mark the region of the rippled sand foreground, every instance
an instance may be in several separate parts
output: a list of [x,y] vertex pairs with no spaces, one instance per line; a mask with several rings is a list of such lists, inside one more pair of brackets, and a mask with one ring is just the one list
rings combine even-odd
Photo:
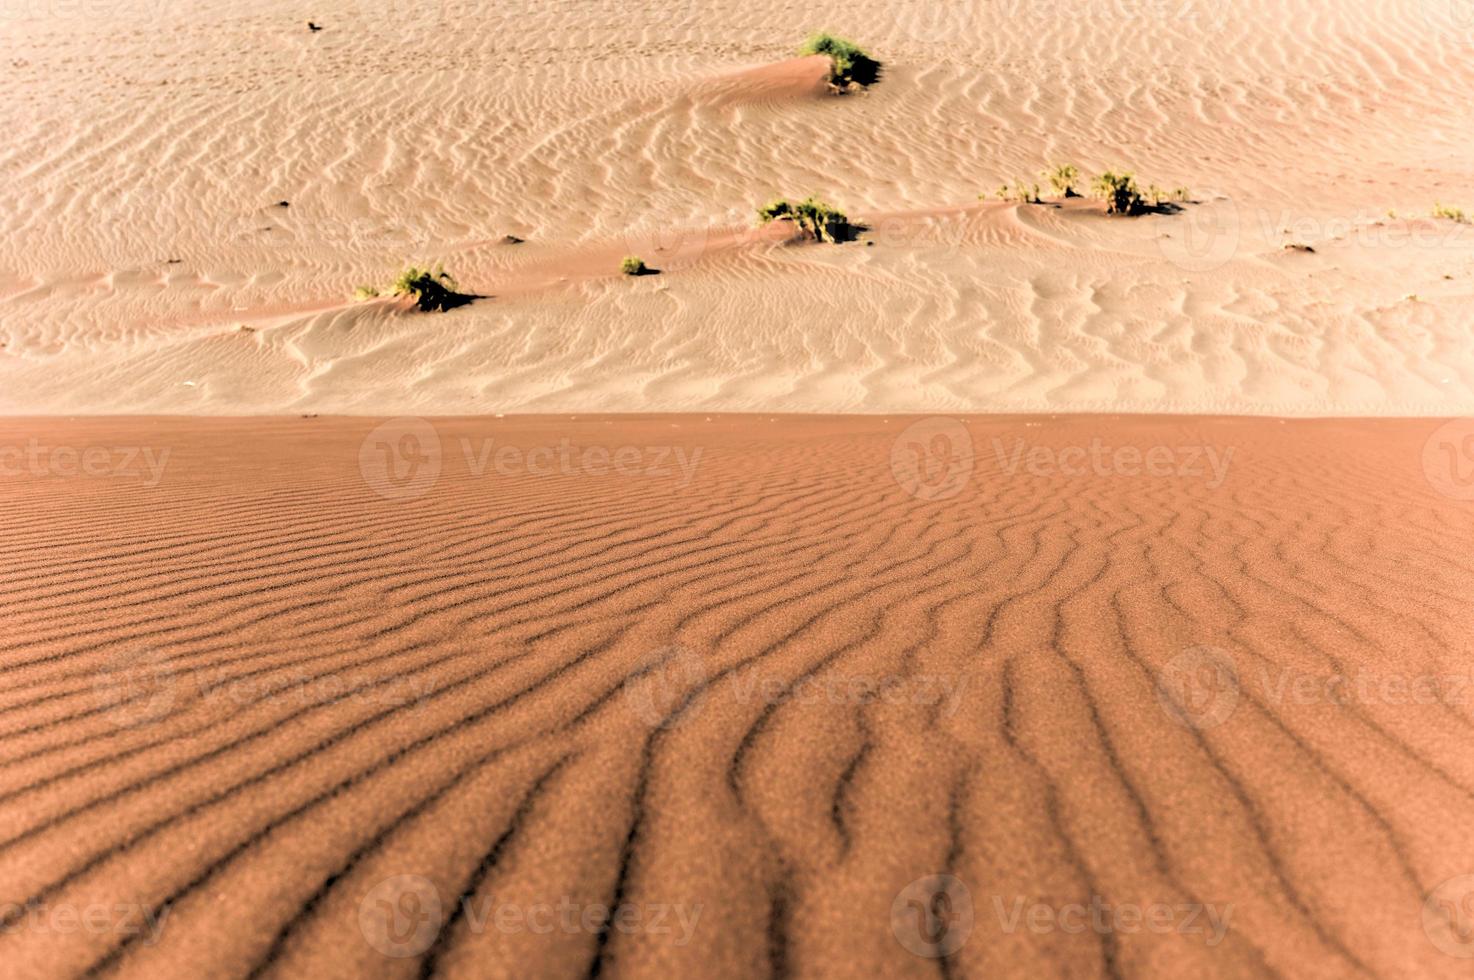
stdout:
[[0,423],[0,656],[0,972],[7,976],[956,976],[1463,976],[1474,951],[1474,771],[1470,645],[1474,463],[1464,423],[1052,417],[964,419],[653,416],[507,419],[16,420]]

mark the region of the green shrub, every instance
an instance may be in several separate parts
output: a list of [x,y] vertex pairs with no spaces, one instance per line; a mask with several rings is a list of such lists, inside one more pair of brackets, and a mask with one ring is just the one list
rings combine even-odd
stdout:
[[[994,194],[999,201],[1013,201],[1019,203],[1042,203],[1040,196],[1040,189],[1038,183],[1028,183],[1019,181],[1013,185],[1003,184],[998,187]],[[979,200],[986,199],[986,195],[980,193]]]
[[1445,206],[1440,203],[1436,203],[1432,213],[1433,217],[1446,219],[1461,223],[1469,223],[1469,219],[1463,210],[1458,208]]
[[791,221],[799,228],[802,234],[821,242],[837,243],[851,239],[855,229],[844,212],[810,196],[803,201],[795,203],[787,199],[777,199],[758,209],[759,223],[764,224],[777,220]]
[[432,269],[411,266],[403,271],[391,286],[391,294],[397,297],[412,297],[421,311],[445,311],[458,304],[457,300],[461,299],[455,279],[438,266]]
[[1095,178],[1092,186],[1097,196],[1107,202],[1107,214],[1134,215],[1142,213],[1145,209],[1143,197],[1131,173],[1108,171]]
[[1042,175],[1048,179],[1056,193],[1065,198],[1075,197],[1079,196],[1073,187],[1079,178],[1079,170],[1072,164],[1063,164],[1044,171]]
[[[445,311],[470,301],[473,297],[458,293],[455,279],[438,266],[434,268],[411,266],[405,269],[387,289],[387,295],[395,297],[412,297],[420,311]],[[355,299],[362,300],[377,298],[384,294],[377,288],[370,286],[359,286],[355,292]]]
[[835,90],[843,92],[855,87],[866,87],[879,80],[881,64],[852,42],[828,33],[816,33],[808,38],[799,49],[799,53],[804,56],[823,55],[828,57],[831,65],[828,82]]
[[[1040,194],[1040,186],[1036,183],[1026,183],[1021,181],[1013,185],[1005,184],[1000,184],[992,196],[1001,201],[1011,201],[1019,203],[1031,203],[1036,204],[1043,203]],[[985,193],[977,195],[979,200],[987,200],[989,196]]]
[[621,270],[624,275],[631,276],[644,276],[652,271],[640,257],[628,256],[621,261]]

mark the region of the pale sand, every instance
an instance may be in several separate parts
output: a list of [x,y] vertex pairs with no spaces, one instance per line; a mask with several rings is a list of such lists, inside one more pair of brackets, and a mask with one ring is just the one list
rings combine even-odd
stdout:
[[[967,419],[974,455],[952,451],[917,484],[906,467],[917,449],[964,447],[955,422],[897,441],[907,419],[656,416],[448,420],[380,431],[367,419],[13,421],[0,423],[0,448],[77,449],[148,449],[163,472],[87,477],[25,472],[0,482],[0,611],[7,667],[0,679],[0,902],[170,909],[157,944],[107,928],[65,932],[4,919],[3,976],[496,976],[1411,977],[1467,976],[1469,946],[1422,912],[1470,895],[1474,858],[1470,661],[1473,505],[1436,493],[1424,463],[1435,422],[1051,417]],[[1114,907],[1203,904],[1230,911],[1225,935],[1000,927],[1019,902],[1059,909],[1095,896]],[[974,915],[946,966],[908,951],[914,920],[892,927],[891,905],[909,881],[945,871],[967,887]],[[648,930],[541,932],[479,916],[563,903],[574,909],[625,905]],[[1043,469],[1100,440],[1104,449],[1166,447],[1178,465],[1164,476],[1131,475],[1129,457],[1064,478]],[[443,905],[422,932],[409,901],[398,946],[377,918],[408,874]],[[383,444],[426,461],[396,485],[377,461]],[[849,683],[888,684],[889,698],[862,703]],[[627,472],[601,475],[591,446],[608,450]],[[1433,678],[1435,699],[1414,703],[1417,679]],[[474,913],[450,915],[465,892]]]
[[[1114,0],[1100,3],[906,0],[650,4],[524,0],[496,3],[0,0],[0,411],[219,414],[690,410],[1039,410],[1408,415],[1474,412],[1474,228],[1426,217],[1436,201],[1474,211],[1474,19],[1462,0]],[[1111,221],[1088,209],[977,202],[976,195],[1064,160],[1091,172],[1119,165],[1167,188],[1186,184],[1197,202],[1180,214]],[[755,206],[773,195],[819,194],[871,225],[872,246],[796,247],[749,233]],[[442,260],[482,301],[439,317],[350,301],[355,285],[387,281],[406,261]],[[855,37],[888,65],[884,80],[863,96],[818,95],[820,63],[789,60],[800,38],[822,27]],[[629,281],[614,272],[624,254],[639,253],[665,274]]]

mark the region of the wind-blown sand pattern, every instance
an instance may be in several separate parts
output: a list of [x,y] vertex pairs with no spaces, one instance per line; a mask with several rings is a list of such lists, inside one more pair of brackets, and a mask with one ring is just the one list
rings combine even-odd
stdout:
[[[1436,201],[1474,211],[1474,19],[1463,0],[1124,0],[1042,3],[869,0],[818,4],[698,2],[658,8],[620,2],[222,2],[7,0],[0,12],[0,411],[212,414],[691,410],[767,411],[1038,410],[1394,415],[1468,412],[1474,405],[1469,313],[1474,300],[1474,228],[1427,217]],[[1184,213],[1109,221],[1094,206],[1062,209],[975,199],[1055,162],[1134,169],[1143,180],[1194,191]],[[864,243],[813,249],[750,233],[754,207],[773,195],[820,194],[871,226]],[[356,284],[386,282],[408,261],[442,260],[481,301],[433,319],[350,298]],[[824,27],[855,37],[888,65],[883,81],[862,96],[823,97],[821,61],[791,59],[803,34]],[[615,270],[633,252],[664,272],[631,282]]]
[[[163,419],[3,422],[0,446],[36,446],[37,467],[8,457],[0,524],[4,672],[0,676],[0,972],[9,977],[448,976],[1456,977],[1469,975],[1462,907],[1474,869],[1474,763],[1470,756],[1471,503],[1439,464],[1450,442],[1435,422],[1030,416],[956,420],[652,416],[412,421]],[[1026,910],[1090,903],[1168,909],[1170,930],[1031,928]],[[29,924],[17,907],[143,909],[159,933],[126,933],[115,919],[68,932]],[[561,902],[573,910],[625,908],[629,928],[535,931],[515,915]],[[903,889],[928,875],[952,875],[940,930],[923,931]],[[73,447],[94,475],[62,475],[55,447]]]

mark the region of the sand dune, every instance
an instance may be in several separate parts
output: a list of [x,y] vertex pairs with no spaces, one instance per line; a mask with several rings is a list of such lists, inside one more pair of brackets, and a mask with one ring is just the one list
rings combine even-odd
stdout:
[[[300,4],[219,2],[181,7],[138,0],[115,6],[12,4],[0,36],[0,127],[0,411],[227,414],[293,412],[1099,410],[1395,415],[1469,412],[1474,369],[1467,331],[1474,263],[1471,227],[1425,217],[1437,200],[1473,211],[1470,30],[1457,3],[1348,0],[1006,3],[689,4],[660,12],[616,3],[404,4],[326,0],[306,13],[325,28],[308,33]],[[977,195],[1066,159],[1091,172],[1122,165],[1165,187],[1189,186],[1197,203],[1178,215],[1110,222],[1070,210],[976,202]],[[818,193],[873,226],[868,241],[837,248],[788,248],[763,238],[719,248],[767,197]],[[485,300],[437,318],[351,304],[353,287],[438,259]],[[816,97],[818,63],[791,58],[798,39],[821,26],[859,38],[888,65],[883,81],[862,96]],[[618,256],[639,253],[665,274],[631,283],[615,273]]]
[[[1466,895],[1470,868],[1469,510],[1439,472],[1436,422],[1047,417],[951,420],[656,416],[478,420],[110,420],[4,423],[0,445],[37,445],[43,469],[7,475],[0,592],[7,661],[0,692],[0,969],[5,976],[360,976],[767,975],[1006,976],[1464,976],[1468,946],[1444,917]],[[1164,928],[1068,929],[1070,905],[1162,910]],[[127,931],[118,911],[65,932],[16,908],[129,910],[160,929]],[[108,474],[66,476],[51,448],[107,447]],[[939,929],[924,930],[907,898],[947,874]],[[625,908],[622,928],[599,929],[598,908]]]

